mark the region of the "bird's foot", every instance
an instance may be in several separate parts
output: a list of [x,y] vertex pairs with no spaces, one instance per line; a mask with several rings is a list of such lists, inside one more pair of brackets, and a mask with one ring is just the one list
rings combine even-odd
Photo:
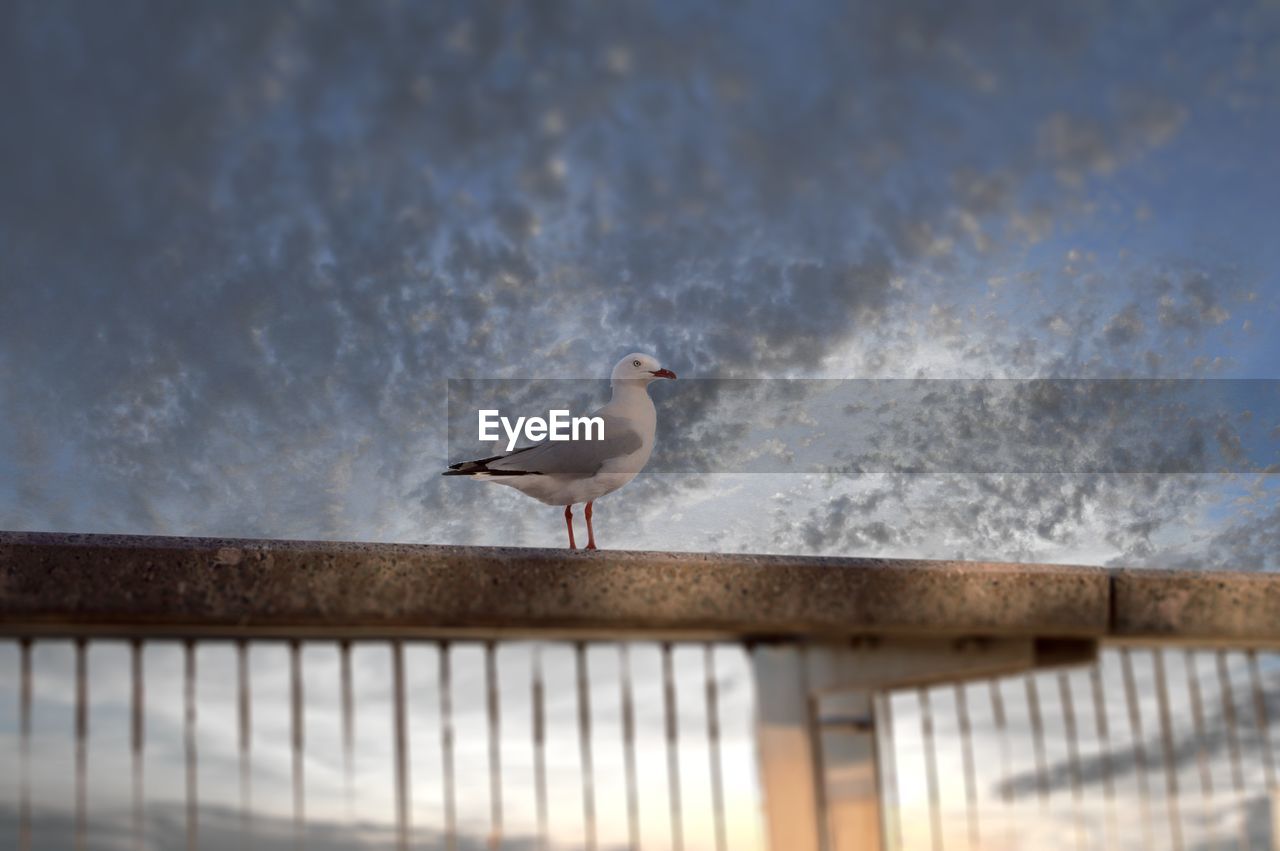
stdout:
[[598,550],[597,546],[593,543],[588,543],[588,544],[585,548],[585,549],[590,550]]

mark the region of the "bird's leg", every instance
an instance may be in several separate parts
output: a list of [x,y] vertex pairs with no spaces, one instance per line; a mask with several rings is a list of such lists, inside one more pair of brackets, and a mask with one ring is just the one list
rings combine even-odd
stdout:
[[569,543],[569,549],[576,549],[572,519],[571,505],[566,505],[564,514],[567,527]]
[[594,540],[594,536],[592,524],[592,519],[593,501],[587,501],[585,508],[585,514],[589,539],[586,549],[591,550],[597,549],[596,544]]

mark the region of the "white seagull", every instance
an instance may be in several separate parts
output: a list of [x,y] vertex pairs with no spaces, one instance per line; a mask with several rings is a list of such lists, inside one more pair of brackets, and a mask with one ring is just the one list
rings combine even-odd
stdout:
[[572,504],[584,503],[588,535],[587,549],[596,549],[592,523],[593,501],[628,484],[645,467],[654,446],[657,412],[646,388],[655,379],[676,379],[675,373],[662,367],[653,356],[633,352],[618,362],[611,374],[612,399],[590,416],[604,419],[603,439],[544,442],[506,454],[451,465],[443,475],[471,477],[508,485],[548,505],[563,505],[570,549],[576,549],[572,517]]

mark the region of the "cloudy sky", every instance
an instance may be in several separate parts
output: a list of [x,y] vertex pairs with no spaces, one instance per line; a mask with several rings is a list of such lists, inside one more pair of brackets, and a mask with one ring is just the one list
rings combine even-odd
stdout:
[[[1280,168],[1280,11],[1274,3],[1163,3],[961,4],[238,3],[173,10],[154,4],[6,3],[0,37],[6,128],[0,148],[0,528],[560,546],[557,513],[505,490],[437,475],[449,458],[443,400],[447,378],[603,377],[620,354],[647,349],[683,378],[1280,378],[1280,244],[1272,234]],[[597,506],[606,546],[1273,567],[1280,548],[1274,475],[820,475],[678,462],[699,456],[726,427],[676,383],[659,387],[661,469]]]
[[[449,379],[576,378],[572,399],[604,401],[609,367],[627,351],[650,351],[682,378],[654,388],[661,425],[652,471],[596,507],[604,547],[1027,560],[1161,566],[1280,569],[1280,373],[1280,241],[1274,237],[1280,175],[1280,7],[1275,2],[843,3],[278,3],[12,2],[0,9],[0,529],[562,546],[559,512],[500,488],[438,476],[454,455],[445,407]],[[1050,388],[1072,379],[1195,379],[1175,413],[1128,421],[1129,463],[1111,464],[1114,434],[1090,431],[1098,398],[1067,405]],[[51,648],[36,704],[65,751],[69,648]],[[963,379],[907,388],[912,404],[890,410],[869,400],[900,379]],[[172,699],[156,720],[174,772],[180,708]],[[1018,462],[993,464],[968,441],[987,427]],[[173,648],[155,651],[160,683],[177,678]],[[749,680],[738,670],[725,684],[744,707]],[[13,736],[15,702],[4,700],[0,732]],[[119,714],[125,697],[108,693],[102,712]],[[230,778],[229,738],[214,749]],[[207,678],[229,663],[212,647]],[[11,683],[17,652],[7,646],[2,661]],[[1060,455],[1026,463],[1027,447]]]

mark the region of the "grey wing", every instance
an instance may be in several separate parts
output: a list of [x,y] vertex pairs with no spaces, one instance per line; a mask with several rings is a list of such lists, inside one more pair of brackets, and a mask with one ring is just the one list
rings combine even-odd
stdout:
[[604,437],[600,440],[547,441],[488,462],[488,470],[506,474],[525,473],[534,474],[591,476],[598,472],[607,461],[628,455],[642,447],[643,438],[629,419],[605,416],[604,421]]

